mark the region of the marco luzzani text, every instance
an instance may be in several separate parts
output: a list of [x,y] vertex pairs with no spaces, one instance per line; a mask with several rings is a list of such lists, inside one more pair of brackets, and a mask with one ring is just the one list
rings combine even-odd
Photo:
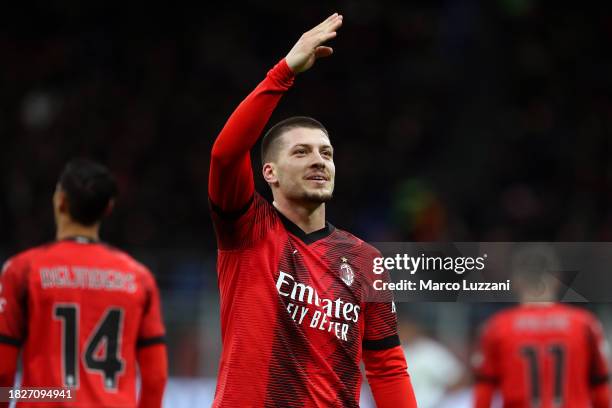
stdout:
[[[466,272],[485,270],[487,254],[477,257],[448,257],[419,255],[415,257],[407,254],[397,254],[392,257],[377,257],[373,259],[373,271],[374,275],[380,275],[387,271],[404,271],[412,275],[419,271],[448,271],[460,275]],[[420,279],[416,281],[404,279],[395,282],[391,282],[381,279],[375,279],[373,283],[373,288],[378,291],[388,290],[397,291],[511,291],[511,283],[510,279],[500,282],[475,282],[464,279],[459,281],[443,282],[431,279]]]

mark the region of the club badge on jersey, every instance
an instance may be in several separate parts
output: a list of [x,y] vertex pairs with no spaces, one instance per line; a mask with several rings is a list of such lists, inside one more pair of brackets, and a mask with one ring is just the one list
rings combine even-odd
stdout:
[[351,286],[354,280],[354,273],[351,267],[348,263],[347,258],[343,257],[342,262],[340,266],[340,277],[347,286]]

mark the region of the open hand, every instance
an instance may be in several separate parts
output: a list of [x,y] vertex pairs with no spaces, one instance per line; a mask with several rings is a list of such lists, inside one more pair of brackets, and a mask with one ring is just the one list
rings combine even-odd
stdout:
[[343,16],[335,13],[317,26],[303,34],[290,51],[285,58],[288,65],[295,74],[300,73],[309,69],[314,63],[319,58],[330,56],[333,52],[333,48],[322,45],[327,41],[333,38],[337,35],[336,31],[341,27],[343,20]]

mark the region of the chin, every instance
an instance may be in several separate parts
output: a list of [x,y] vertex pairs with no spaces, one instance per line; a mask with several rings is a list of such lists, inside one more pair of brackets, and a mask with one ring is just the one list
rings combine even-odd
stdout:
[[303,197],[304,200],[315,203],[323,203],[327,202],[331,200],[333,196],[333,192],[331,191],[322,191],[318,190],[320,191],[306,191]]

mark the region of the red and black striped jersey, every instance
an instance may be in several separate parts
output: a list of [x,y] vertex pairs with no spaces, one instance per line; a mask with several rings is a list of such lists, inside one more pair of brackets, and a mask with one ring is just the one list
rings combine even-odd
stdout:
[[358,238],[327,223],[322,230],[307,234],[286,218],[256,192],[244,210],[233,213],[224,213],[213,204],[213,216],[218,242],[218,278],[221,302],[221,323],[223,347],[214,407],[256,406],[277,407],[358,407],[361,379],[360,364],[363,349],[381,350],[398,346],[396,315],[390,293],[374,295],[370,292],[373,257],[380,256],[376,249]]
[[501,391],[505,408],[582,408],[591,406],[590,389],[608,380],[607,347],[601,326],[594,316],[585,310],[564,304],[527,304],[504,311],[493,317],[485,326],[482,335],[476,370],[477,380],[495,384]]
[[[161,316],[159,294],[154,278],[148,269],[123,252],[103,244],[80,238],[55,242],[29,250],[15,256],[6,262],[0,276],[0,342],[22,347],[23,370],[21,383],[23,387],[71,387],[73,399],[62,406],[88,407],[97,406],[136,407],[136,352],[138,347],[163,342],[164,328]],[[30,405],[38,407],[50,405],[37,402]],[[31,406],[24,402],[18,406]]]

